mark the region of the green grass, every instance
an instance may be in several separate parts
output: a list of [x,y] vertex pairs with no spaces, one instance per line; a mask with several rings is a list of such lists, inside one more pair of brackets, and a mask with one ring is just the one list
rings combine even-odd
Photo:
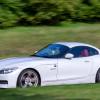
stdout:
[[40,87],[35,88],[33,87],[34,88],[20,89],[21,88],[13,89],[1,89],[0,92],[0,100],[100,100],[100,85],[98,84],[90,84],[86,85],[70,85],[56,86]]
[[73,41],[89,43],[94,45],[100,48],[100,24],[93,24],[75,23],[63,23],[62,25],[56,26],[46,26],[28,27],[16,27],[3,30],[0,30],[0,58],[2,58],[14,56],[26,56],[31,54],[36,50],[40,49],[41,48],[49,43],[60,41]]
[[[15,27],[3,30],[0,30],[0,59],[3,58],[15,56],[27,56],[31,54],[35,51],[50,43],[60,41],[74,41],[88,43],[96,46],[100,48],[100,24],[93,24],[75,23],[62,23],[61,25],[55,26],[46,26],[28,27]],[[42,87],[23,89],[18,88],[16,89],[0,89],[0,100],[100,100],[100,85],[98,84],[89,84],[85,85],[72,85],[56,86]]]

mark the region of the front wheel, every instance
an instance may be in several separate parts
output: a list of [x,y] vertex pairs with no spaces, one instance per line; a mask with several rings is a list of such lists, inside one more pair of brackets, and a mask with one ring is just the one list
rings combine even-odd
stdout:
[[18,78],[17,85],[18,87],[27,88],[25,87],[30,87],[34,86],[34,87],[38,86],[40,82],[39,77],[36,71],[29,69],[25,69],[27,70],[22,71]]

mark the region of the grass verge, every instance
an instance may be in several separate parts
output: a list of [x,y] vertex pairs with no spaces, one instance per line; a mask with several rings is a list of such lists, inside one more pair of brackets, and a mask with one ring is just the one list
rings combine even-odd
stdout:
[[100,85],[98,84],[84,84],[86,85],[80,84],[82,85],[71,85],[55,86],[39,87],[36,88],[32,87],[34,88],[20,89],[21,88],[13,89],[0,89],[0,100],[100,100]]
[[66,23],[68,24],[63,24],[59,26],[46,26],[28,27],[16,27],[3,30],[0,30],[0,58],[2,58],[14,56],[26,56],[32,54],[34,51],[39,49],[48,44],[53,42],[64,41],[72,41],[88,43],[92,44],[100,48],[100,24],[93,24],[75,23]]

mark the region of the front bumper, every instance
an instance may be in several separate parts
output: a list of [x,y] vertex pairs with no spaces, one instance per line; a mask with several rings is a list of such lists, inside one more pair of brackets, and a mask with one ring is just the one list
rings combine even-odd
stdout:
[[7,74],[0,74],[0,88],[16,88],[17,84],[18,74],[19,76],[19,71],[18,70],[11,73]]

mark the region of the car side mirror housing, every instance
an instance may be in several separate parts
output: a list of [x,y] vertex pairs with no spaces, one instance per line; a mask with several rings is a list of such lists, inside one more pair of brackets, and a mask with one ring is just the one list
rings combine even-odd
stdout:
[[35,53],[39,52],[37,51],[33,52]]
[[70,53],[67,53],[65,56],[66,59],[70,59],[74,58],[74,55]]

